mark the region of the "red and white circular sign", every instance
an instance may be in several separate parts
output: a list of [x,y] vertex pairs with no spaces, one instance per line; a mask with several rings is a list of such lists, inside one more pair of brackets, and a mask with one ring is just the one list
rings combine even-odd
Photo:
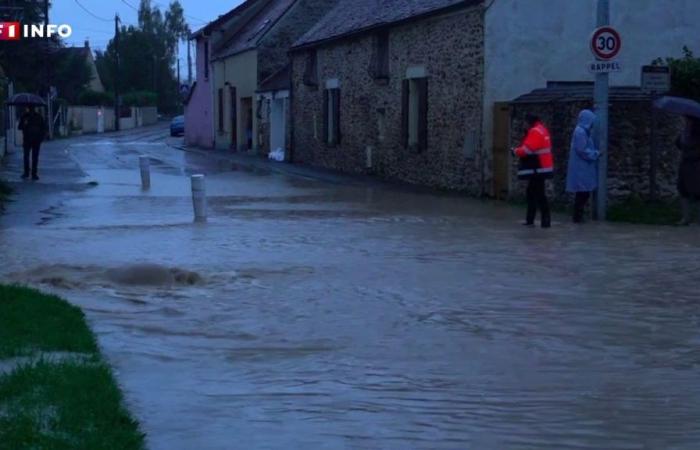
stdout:
[[622,42],[620,34],[613,27],[602,27],[595,30],[591,39],[591,49],[596,58],[600,60],[607,61],[614,59],[619,53],[622,46]]

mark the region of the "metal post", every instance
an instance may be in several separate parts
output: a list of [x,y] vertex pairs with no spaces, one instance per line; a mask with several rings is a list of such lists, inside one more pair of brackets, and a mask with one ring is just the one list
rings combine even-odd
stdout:
[[207,215],[207,204],[205,182],[205,176],[200,174],[191,176],[192,197],[195,221],[200,222],[206,221]]
[[139,158],[139,163],[142,185],[142,189],[146,190],[150,189],[151,184],[150,177],[150,160],[149,156],[145,155],[141,155]]
[[[47,95],[47,114],[48,136],[49,140],[53,139],[53,120],[51,82],[51,70],[50,55],[51,53],[50,48],[51,44],[49,38],[47,37],[44,42],[45,46],[45,71]],[[49,0],[44,0],[44,30],[48,29],[49,21]]]
[[[601,156],[599,160],[599,185],[596,194],[596,218],[599,220],[606,220],[608,187],[607,183],[608,165],[608,135],[609,127],[608,123],[609,115],[609,73],[596,74],[595,89],[595,107],[598,118],[598,128],[597,132],[598,148],[601,152]],[[597,9],[597,26],[601,27],[609,25],[610,19],[609,0],[598,0]]]

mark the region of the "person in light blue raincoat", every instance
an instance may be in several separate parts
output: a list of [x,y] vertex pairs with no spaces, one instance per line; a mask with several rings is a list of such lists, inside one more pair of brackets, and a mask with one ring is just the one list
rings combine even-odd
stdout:
[[566,191],[575,194],[573,222],[582,224],[585,208],[592,193],[598,186],[598,161],[600,153],[595,147],[592,132],[597,116],[590,110],[584,110],[579,114],[578,123],[572,137],[568,167]]

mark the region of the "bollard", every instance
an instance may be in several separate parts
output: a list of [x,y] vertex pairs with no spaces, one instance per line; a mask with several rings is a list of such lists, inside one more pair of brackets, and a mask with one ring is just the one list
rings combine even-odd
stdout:
[[207,207],[205,183],[205,179],[204,175],[191,175],[192,198],[194,210],[195,221],[206,221],[207,215]]
[[373,165],[373,147],[371,146],[367,146],[366,149],[366,167],[367,169],[371,169]]
[[150,187],[150,157],[142,154],[139,158],[139,163],[141,176],[142,188],[144,190],[148,190]]

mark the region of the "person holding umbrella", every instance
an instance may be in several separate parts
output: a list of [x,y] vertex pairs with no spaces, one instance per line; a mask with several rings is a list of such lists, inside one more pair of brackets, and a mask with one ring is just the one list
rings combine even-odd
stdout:
[[43,107],[47,106],[42,98],[36,95],[28,93],[19,93],[12,96],[6,103],[8,106],[21,106],[26,108],[20,119],[18,129],[23,132],[24,164],[23,179],[29,178],[30,172],[33,180],[38,180],[38,163],[40,147],[46,135],[46,123],[40,113],[35,110],[36,106]]
[[38,113],[33,105],[29,105],[20,118],[19,128],[23,133],[24,165],[23,179],[27,179],[30,174],[30,154],[31,156],[31,175],[33,180],[39,180],[38,173],[38,164],[40,148],[46,134],[46,126],[42,115]]
[[681,201],[683,217],[678,225],[690,225],[692,221],[691,200],[700,200],[700,103],[690,99],[667,96],[655,101],[655,107],[664,111],[685,116],[686,124],[683,134],[677,139],[676,144],[682,154],[680,163],[677,187]]

